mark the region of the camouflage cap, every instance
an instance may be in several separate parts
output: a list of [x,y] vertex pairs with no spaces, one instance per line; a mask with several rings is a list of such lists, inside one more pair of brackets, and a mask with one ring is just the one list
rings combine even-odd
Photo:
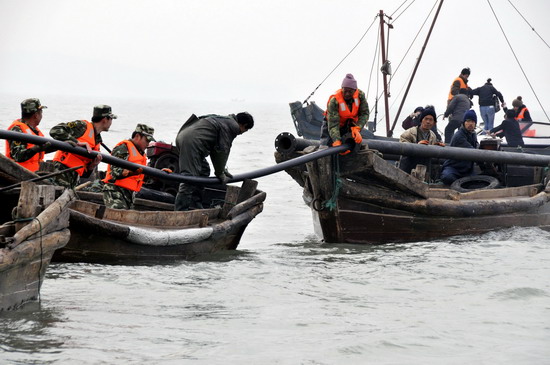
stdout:
[[95,105],[93,109],[93,117],[101,117],[99,118],[108,117],[112,117],[110,118],[115,119],[118,117],[112,113],[112,110],[110,106],[106,105]]
[[135,132],[140,134],[146,137],[149,142],[154,141],[156,141],[154,137],[153,136],[154,132],[154,128],[151,127],[145,124],[137,124],[135,131]]
[[45,108],[47,108],[47,106],[42,106],[39,99],[35,98],[28,98],[30,99],[26,99],[21,102],[21,106],[22,112],[27,113],[34,113]]

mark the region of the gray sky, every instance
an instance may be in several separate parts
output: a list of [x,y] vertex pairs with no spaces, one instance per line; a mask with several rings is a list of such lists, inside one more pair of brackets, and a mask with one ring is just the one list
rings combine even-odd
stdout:
[[[359,40],[380,9],[391,15],[403,1],[381,0],[276,0],[272,1],[218,0],[92,0],[0,0],[0,22],[4,30],[0,40],[0,92],[37,97],[46,94],[188,99],[193,100],[232,100],[288,102],[305,99],[310,93]],[[519,94],[531,109],[538,109],[537,103],[498,27],[487,0],[446,0],[408,98],[410,104],[435,104],[441,113],[452,80],[465,65],[472,69],[470,83],[472,87],[481,86],[489,76],[509,103]],[[513,46],[543,104],[550,108],[549,66],[550,50],[526,24],[506,0],[490,0]],[[376,23],[360,45],[311,98],[324,106],[329,95],[338,88],[344,75],[349,72],[354,73],[361,89],[367,90],[378,28]],[[395,23],[390,38],[389,56],[394,70],[436,0],[417,0]],[[546,0],[512,0],[543,39],[550,43],[550,3]],[[395,77],[392,87],[392,102],[396,103],[411,71],[427,30],[427,26]],[[373,83],[367,100],[373,105],[376,87]]]

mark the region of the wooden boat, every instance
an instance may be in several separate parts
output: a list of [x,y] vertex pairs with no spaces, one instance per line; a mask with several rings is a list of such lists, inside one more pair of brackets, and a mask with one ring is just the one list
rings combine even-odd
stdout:
[[[212,206],[207,209],[197,209],[185,212],[175,212],[172,204],[159,201],[157,194],[152,196],[154,200],[136,198],[135,210],[118,210],[106,208],[103,204],[103,193],[83,191],[77,191],[77,199],[69,206],[71,238],[65,247],[55,252],[52,260],[58,262],[119,263],[130,264],[141,262],[157,262],[190,259],[202,254],[208,254],[220,251],[236,249],[247,226],[263,209],[266,193],[257,189],[257,181],[247,179],[240,188],[234,185],[206,187],[205,206]],[[40,177],[0,154],[0,166],[8,166],[0,171],[0,175],[12,183]]]
[[[497,145],[498,141],[489,139],[480,142],[488,149],[471,150],[449,147],[426,146],[392,141],[393,133],[443,2],[440,1],[409,80],[393,122],[390,121],[389,89],[387,79],[392,74],[385,51],[390,30],[394,28],[383,11],[379,12],[380,29],[379,50],[382,76],[383,84],[384,114],[386,135],[381,137],[363,136],[363,144],[357,153],[341,156],[337,153],[352,148],[356,143],[347,141],[348,148],[332,147],[336,154],[309,161],[305,166],[289,168],[287,172],[303,189],[303,198],[312,211],[315,231],[325,242],[372,244],[391,242],[411,242],[467,234],[477,234],[503,228],[518,226],[547,228],[550,224],[550,188],[547,184],[550,178],[544,169],[549,166],[548,145],[541,142],[544,136],[537,132],[537,138],[524,138],[529,147],[518,152],[516,148],[506,151]],[[318,147],[319,131],[323,117],[321,108],[309,101],[312,94],[303,102],[291,103],[291,115],[297,132],[308,139],[291,138],[282,132],[276,139],[276,162],[286,162],[294,158],[320,153]],[[480,162],[483,169],[478,170],[479,176],[461,179],[451,186],[436,184],[442,160],[447,158]],[[396,162],[401,156],[413,156],[431,159],[430,166],[419,166],[409,175],[397,167]],[[369,122],[367,129],[375,132],[378,98],[373,105],[375,122]],[[549,123],[536,123],[541,129]],[[427,177],[426,170],[434,173]]]
[[221,191],[223,204],[209,209],[199,209],[183,212],[174,212],[172,204],[136,199],[136,210],[119,210],[106,208],[102,203],[102,195],[88,192],[78,192],[79,199],[71,205],[70,216],[71,239],[67,245],[55,253],[53,260],[65,262],[113,263],[130,264],[141,262],[158,262],[191,259],[203,254],[210,254],[215,252],[236,249],[248,224],[262,211],[266,193],[256,190],[257,182],[252,180],[246,180],[241,188],[234,186],[227,186],[227,191]]
[[[68,227],[69,223],[69,205],[75,198],[73,191],[65,191],[59,198],[55,199],[56,187],[43,185],[39,186],[31,182],[23,182],[20,192],[14,191],[7,193],[0,193],[4,202],[1,210],[4,217],[15,208],[15,219],[6,222],[0,226],[0,311],[14,309],[26,303],[39,298],[40,289],[48,266],[55,250],[63,247],[68,243],[70,235]],[[17,194],[19,202],[15,205],[10,204]],[[5,161],[1,161],[0,166],[5,166]]]
[[[452,187],[426,183],[424,179],[404,172],[397,167],[395,163],[384,159],[381,150],[387,153],[399,153],[404,148],[421,149],[430,153],[444,153],[449,156],[467,150],[462,148],[427,146],[385,141],[367,141],[357,153],[345,156],[334,155],[312,161],[301,167],[286,170],[303,188],[303,198],[312,211],[315,232],[326,242],[371,244],[421,241],[459,235],[478,234],[494,230],[516,226],[550,228],[550,176],[545,172],[550,156],[499,151],[469,150],[472,156],[461,156],[466,159],[482,161],[496,161],[501,187],[492,189],[486,177],[464,179],[461,192],[455,190],[460,184]],[[285,154],[276,152],[276,160],[280,162],[309,153],[315,153],[316,145],[310,142],[304,151],[295,151]],[[524,161],[526,165],[497,162],[502,161]],[[369,148],[369,143],[377,145],[378,149]],[[467,187],[474,182],[481,185]]]

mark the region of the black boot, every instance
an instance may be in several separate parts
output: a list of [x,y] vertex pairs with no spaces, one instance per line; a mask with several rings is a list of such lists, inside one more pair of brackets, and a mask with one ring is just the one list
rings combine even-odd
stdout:
[[175,211],[185,211],[189,210],[192,202],[192,195],[188,194],[185,194],[178,192],[175,199],[174,208]]

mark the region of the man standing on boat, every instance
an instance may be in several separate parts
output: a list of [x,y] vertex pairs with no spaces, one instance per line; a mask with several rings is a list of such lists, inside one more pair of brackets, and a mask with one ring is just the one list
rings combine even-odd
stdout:
[[[338,146],[342,145],[342,136],[350,132],[356,144],[360,144],[362,141],[361,131],[367,122],[369,117],[369,108],[364,92],[357,88],[357,83],[352,74],[347,74],[343,80],[341,88],[333,95],[329,98],[321,133],[321,145],[328,146]],[[350,153],[348,150],[342,154]]]
[[[107,105],[96,105],[93,109],[92,123],[86,120],[78,120],[67,123],[61,123],[53,127],[50,131],[50,136],[54,139],[70,143],[75,146],[83,146],[88,152],[95,151],[99,151],[102,140],[100,132],[109,131],[113,119],[118,117],[112,113],[111,107]],[[80,176],[88,177],[100,162],[102,158],[99,153],[94,160],[79,155],[58,150],[54,157],[54,167],[56,171],[60,171],[75,167],[82,166],[78,169],[69,171],[56,176],[51,180],[57,185],[64,186],[68,188],[73,188],[77,185]]]
[[[35,172],[39,170],[40,164],[44,158],[45,151],[50,147],[50,143],[45,143],[41,145],[36,145],[29,143],[7,140],[5,146],[6,156],[31,171]],[[40,100],[35,98],[26,99],[21,102],[21,118],[14,121],[7,129],[11,131],[30,134],[43,137],[44,136],[38,127],[42,119],[43,113],[43,109],[48,107],[41,105]]]
[[[139,168],[134,171],[109,164],[103,186],[103,199],[106,207],[114,209],[133,209],[134,205],[135,194],[140,191],[143,184],[144,178],[143,169]],[[137,124],[136,128],[132,134],[131,139],[119,142],[112,150],[111,155],[120,159],[126,160],[130,162],[145,166],[147,161],[145,151],[150,142],[155,140],[153,136],[154,132],[153,128],[144,124]]]
[[[436,135],[432,129],[436,123],[436,114],[434,108],[427,108],[422,111],[419,118],[420,122],[420,126],[413,126],[401,134],[400,138],[400,142],[428,145],[435,145],[444,146],[444,143],[438,141]],[[401,156],[399,164],[400,169],[408,173],[419,164],[429,167],[430,165],[430,158],[426,158],[411,156]]]
[[494,127],[494,120],[496,112],[495,105],[496,103],[498,107],[498,99],[504,109],[506,106],[502,93],[497,90],[491,83],[492,79],[488,78],[486,83],[482,86],[472,90],[472,95],[478,95],[479,99],[480,110],[480,114],[483,120],[484,124],[484,134],[488,134],[490,130]]
[[[223,185],[233,176],[228,172],[226,166],[233,140],[239,135],[253,128],[254,122],[253,116],[246,112],[242,112],[235,115],[224,116],[218,115],[206,115],[198,118],[194,115],[182,126],[176,138],[176,146],[179,152],[179,164],[180,174],[190,176],[199,176],[208,177],[210,173],[210,167],[205,157],[210,155],[215,175]],[[175,202],[175,211],[185,211],[190,209],[192,205],[197,208],[202,208],[202,202],[203,188],[192,184],[180,183]]]
[[459,94],[459,92],[461,88],[465,88],[469,90],[471,90],[472,89],[467,86],[469,75],[470,77],[470,70],[468,67],[464,68],[463,68],[459,76],[454,79],[452,84],[451,85],[448,97],[447,104],[448,105],[451,101],[455,95]]
[[472,104],[471,100],[468,96],[468,89],[464,88],[461,88],[458,94],[453,97],[451,101],[448,105],[443,117],[443,119],[449,117],[449,121],[445,129],[445,143],[450,143],[453,136],[457,128],[461,126],[465,112],[471,108]]
[[[452,147],[471,148],[476,149],[478,146],[477,135],[475,131],[477,122],[477,116],[474,110],[468,110],[464,115],[462,125],[452,138],[450,146]],[[456,180],[463,177],[472,175],[474,170],[474,162],[472,161],[448,159],[444,161],[442,168],[441,177],[442,182],[447,185],[451,185]]]

